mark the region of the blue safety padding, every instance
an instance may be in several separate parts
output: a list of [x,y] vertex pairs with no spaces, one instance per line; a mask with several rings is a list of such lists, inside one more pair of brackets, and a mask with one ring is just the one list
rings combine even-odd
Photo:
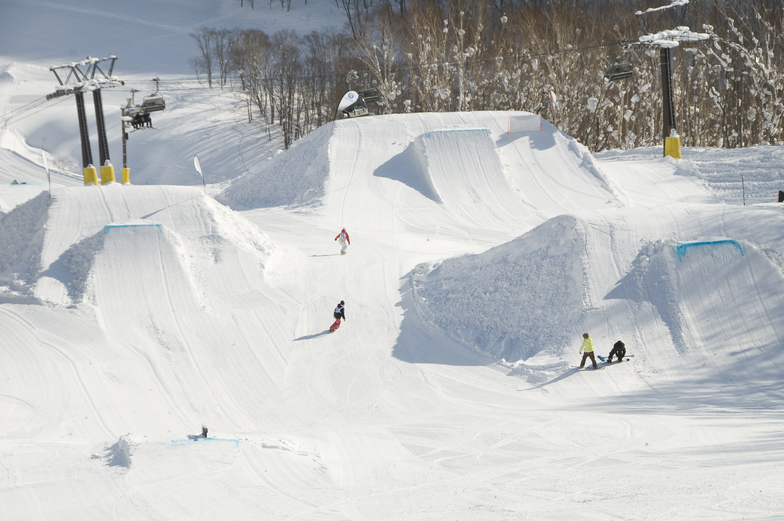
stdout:
[[736,241],[731,239],[722,239],[718,240],[697,242],[684,243],[677,246],[675,248],[676,253],[680,262],[682,262],[686,254],[687,249],[689,248],[701,246],[709,246],[727,244],[731,244],[740,252],[741,256],[745,256],[742,246]]
[[162,233],[162,228],[160,224],[154,223],[143,223],[139,224],[114,224],[106,225],[104,233],[107,234],[111,228],[118,228],[139,227],[149,227],[153,226],[158,227],[159,232]]
[[442,130],[438,130],[428,131],[427,136],[430,137],[434,133],[442,133],[465,132],[484,132],[489,135],[489,129],[460,129]]
[[172,440],[172,444],[191,444],[195,443],[216,442],[226,442],[233,443],[235,447],[239,447],[240,441],[239,439],[233,439],[211,438],[196,438],[194,439],[186,439]]

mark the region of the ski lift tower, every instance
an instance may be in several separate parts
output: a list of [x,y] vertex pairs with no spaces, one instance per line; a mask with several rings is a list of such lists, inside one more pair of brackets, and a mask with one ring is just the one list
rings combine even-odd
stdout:
[[[99,142],[99,149],[101,184],[105,184],[114,181],[114,170],[110,160],[102,102],[101,88],[125,84],[111,74],[117,57],[113,55],[102,59],[88,56],[84,61],[50,67],[60,85],[54,93],[47,95],[47,100],[67,95],[74,94],[76,101],[80,133],[85,185],[92,184],[98,185],[97,172],[93,164],[84,100],[84,93],[92,91],[95,110]],[[100,66],[101,62],[109,62],[108,73],[104,72]],[[64,80],[57,71],[63,71]]]
[[[683,24],[689,0],[672,0],[669,5],[654,8],[650,8],[645,11],[637,11],[635,15],[641,23],[644,35],[639,37],[639,44],[643,46],[659,47],[660,53],[663,111],[663,124],[664,156],[681,158],[680,145],[680,139],[677,133],[674,116],[672,93],[671,68],[671,49],[679,47],[680,42],[694,42],[709,39],[709,34],[692,32],[688,27]],[[675,25],[675,29],[655,30],[663,16],[671,25]]]

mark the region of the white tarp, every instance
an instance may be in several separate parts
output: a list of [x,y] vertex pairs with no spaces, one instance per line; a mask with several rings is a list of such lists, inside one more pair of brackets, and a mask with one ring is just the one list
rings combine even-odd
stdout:
[[537,132],[542,130],[542,117],[538,114],[529,114],[525,115],[515,115],[509,117],[508,128],[508,133],[531,132]]

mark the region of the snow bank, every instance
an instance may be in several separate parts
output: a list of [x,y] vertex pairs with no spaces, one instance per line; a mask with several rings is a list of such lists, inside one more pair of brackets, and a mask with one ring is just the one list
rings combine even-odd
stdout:
[[571,216],[559,216],[548,221],[521,237],[481,254],[446,260],[435,266],[420,265],[412,273],[413,301],[423,318],[441,330],[444,334],[491,356],[512,361],[530,358],[541,352],[558,355],[569,342],[573,340],[582,309],[582,253],[585,249],[585,238],[578,220]]
[[303,139],[296,141],[288,151],[281,151],[276,157],[260,167],[258,171],[239,178],[228,188],[216,197],[217,200],[235,209],[242,210],[264,207],[272,207],[307,203],[322,196],[324,192],[324,184],[329,174],[329,141],[332,124],[328,124],[321,127]]
[[[432,130],[417,136],[404,151],[390,159],[375,170],[374,175],[399,181],[416,190],[429,199],[452,207],[463,208],[502,191],[511,192],[511,187],[503,175],[503,168],[496,152],[496,146],[489,129],[462,128],[462,129]],[[520,203],[516,196],[513,201],[505,201],[513,205]],[[491,199],[488,204],[497,208],[499,204]]]
[[68,278],[64,282],[70,298],[73,302],[80,302],[84,295],[87,282],[93,266],[96,253],[103,248],[104,242],[105,232],[98,232],[92,236],[78,242],[73,245],[64,252],[60,258],[63,267],[68,272]]
[[117,467],[130,468],[131,464],[131,445],[127,437],[121,436],[118,441],[106,449],[107,453],[105,457],[107,461],[107,466]]
[[394,156],[374,170],[374,176],[387,178],[398,181],[417,191],[429,199],[437,203],[442,202],[434,186],[428,171],[427,160],[427,153],[424,147],[422,136],[418,136],[400,153]]
[[16,208],[8,214],[0,218],[0,287],[0,296],[6,298],[14,296],[27,298],[31,296],[32,287],[40,270],[41,264],[41,256],[45,233],[45,224],[47,220],[50,206],[50,200],[47,193],[43,193]]
[[784,144],[771,145],[763,144],[747,148],[729,149],[698,147],[687,147],[682,149],[682,159],[661,158],[661,147],[650,147],[621,151],[615,150],[598,153],[594,156],[599,160],[622,159],[631,164],[641,159],[653,159],[663,163],[668,162],[673,165],[675,174],[700,180],[725,203],[742,205],[745,190],[746,204],[775,202],[778,189],[784,190]]
[[[708,237],[690,241],[657,240],[644,246],[632,263],[631,268],[608,295],[606,299],[623,299],[636,304],[649,303],[667,328],[678,355],[687,356],[703,351],[710,355],[720,349],[729,354],[733,352],[729,345],[746,352],[753,345],[752,352],[763,351],[780,344],[784,330],[773,317],[781,316],[784,311],[784,299],[778,290],[784,282],[784,276],[777,265],[769,257],[769,252],[760,252],[753,243],[727,238]],[[633,322],[644,324],[645,306],[635,306]],[[748,288],[756,285],[757,291],[748,292]]]

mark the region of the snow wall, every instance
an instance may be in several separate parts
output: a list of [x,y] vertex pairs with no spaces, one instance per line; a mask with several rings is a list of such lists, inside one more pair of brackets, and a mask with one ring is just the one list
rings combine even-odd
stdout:
[[218,201],[236,210],[247,210],[257,208],[305,204],[321,197],[324,192],[324,184],[329,175],[330,165],[328,153],[332,124],[326,124],[305,137],[297,141],[286,151],[279,151],[278,157],[271,158],[255,172],[244,176],[238,179],[216,197]]
[[[709,237],[686,241],[659,239],[640,243],[634,231],[599,227],[597,223],[566,215],[553,218],[520,237],[478,255],[467,255],[432,264],[422,264],[411,272],[410,296],[420,316],[447,337],[495,359],[514,362],[538,356],[574,358],[582,333],[588,331],[595,339],[598,353],[606,354],[614,341],[621,339],[640,357],[700,357],[714,359],[717,352],[746,361],[784,358],[784,325],[779,318],[784,315],[784,276],[775,256],[751,241],[722,237]],[[597,244],[611,236],[616,245],[638,245],[627,263],[614,252]],[[622,274],[613,278],[607,268],[619,265]],[[677,222],[686,228],[694,224],[686,219]]]
[[[784,315],[784,296],[779,289],[784,286],[784,277],[774,263],[751,243],[725,238],[710,238],[686,242],[657,241],[644,247],[633,262],[630,270],[619,283],[607,296],[607,300],[622,299],[634,304],[639,314],[644,314],[645,303],[653,307],[655,317],[665,323],[678,355],[687,355],[697,352],[711,355],[719,349],[729,348],[730,353],[752,348],[742,357],[763,352],[768,356],[778,353],[784,345],[784,327],[776,317]],[[638,315],[637,322],[642,323],[644,317]],[[750,286],[757,289],[753,292],[747,291]]]
[[582,310],[583,292],[582,254],[585,250],[585,238],[580,222],[572,216],[560,216],[548,221],[517,239],[478,255],[471,255],[446,260],[433,266],[421,265],[411,273],[413,301],[421,316],[448,336],[495,358],[513,361],[530,358],[542,351],[557,356],[573,341]]

